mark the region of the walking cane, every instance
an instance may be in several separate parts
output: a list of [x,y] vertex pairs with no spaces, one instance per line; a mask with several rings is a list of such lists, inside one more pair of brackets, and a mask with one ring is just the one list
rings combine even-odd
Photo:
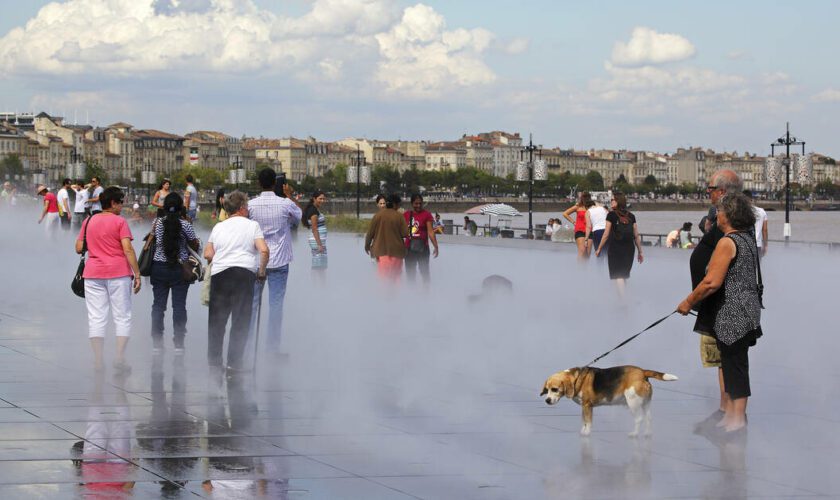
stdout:
[[257,310],[255,331],[254,344],[254,355],[252,373],[256,375],[257,364],[259,336],[261,324],[262,291],[265,286],[264,282],[260,290],[260,293]]

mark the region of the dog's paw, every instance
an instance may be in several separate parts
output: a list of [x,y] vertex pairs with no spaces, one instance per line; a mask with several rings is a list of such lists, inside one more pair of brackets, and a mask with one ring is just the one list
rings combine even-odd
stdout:
[[587,437],[590,435],[591,431],[591,427],[586,425],[581,428],[580,433],[581,436]]

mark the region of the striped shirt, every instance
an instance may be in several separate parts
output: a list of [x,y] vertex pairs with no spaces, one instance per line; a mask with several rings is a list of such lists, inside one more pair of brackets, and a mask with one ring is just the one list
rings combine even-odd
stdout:
[[291,200],[277,196],[274,192],[266,191],[248,202],[249,218],[259,224],[264,236],[266,243],[269,248],[269,256],[268,269],[274,269],[289,264],[293,259],[292,245],[290,227],[300,223],[302,214],[301,209]]
[[[197,239],[194,229],[191,223],[183,219],[179,219],[181,226],[181,231],[179,239],[179,250],[178,259],[182,261],[187,259],[189,256],[187,245],[189,241],[193,241]],[[155,233],[155,252],[153,256],[153,261],[158,262],[168,262],[163,243],[164,233],[164,224],[165,218],[157,218],[153,226]]]

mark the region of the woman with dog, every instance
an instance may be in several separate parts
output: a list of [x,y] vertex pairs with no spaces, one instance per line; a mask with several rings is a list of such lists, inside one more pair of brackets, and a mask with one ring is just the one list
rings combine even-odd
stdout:
[[607,215],[604,232],[598,247],[595,252],[595,257],[599,256],[604,246],[608,246],[607,256],[610,279],[616,282],[620,295],[624,295],[625,281],[630,275],[633,263],[635,249],[638,249],[638,261],[641,265],[644,259],[641,242],[634,214],[627,210],[626,196],[621,193],[615,193],[611,202],[612,211]]
[[715,296],[714,336],[721,355],[721,363],[726,399],[724,403],[724,416],[717,425],[728,435],[745,429],[747,400],[750,394],[748,350],[762,334],[760,325],[762,288],[756,241],[752,232],[756,221],[750,200],[741,193],[729,193],[720,200],[717,211],[717,226],[725,234],[715,247],[704,280],[678,305],[677,312],[686,316],[692,307],[719,290],[724,292]]

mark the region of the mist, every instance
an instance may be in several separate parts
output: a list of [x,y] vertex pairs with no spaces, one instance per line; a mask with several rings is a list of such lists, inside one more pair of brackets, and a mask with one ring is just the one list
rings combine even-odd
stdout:
[[[281,348],[289,357],[278,361],[258,353],[256,378],[247,384],[249,415],[244,425],[229,429],[233,434],[329,469],[322,477],[363,479],[371,489],[332,490],[315,469],[293,465],[292,459],[263,467],[263,474],[283,476],[300,490],[327,497],[338,491],[358,497],[489,498],[704,496],[709,498],[809,494],[840,495],[840,483],[833,472],[840,464],[840,438],[837,432],[840,371],[837,366],[836,285],[840,276],[837,254],[821,249],[771,247],[762,265],[765,287],[762,337],[750,352],[753,395],[749,402],[749,442],[742,448],[719,446],[691,433],[694,425],[717,408],[718,390],[715,370],[701,368],[693,319],[675,315],[596,364],[601,367],[629,364],[678,375],[679,382],[653,382],[653,437],[629,439],[633,419],[625,407],[596,407],[591,437],[580,437],[580,407],[566,399],[549,408],[538,396],[545,378],[559,370],[583,365],[676,308],[690,290],[687,251],[646,247],[644,264],[635,263],[623,299],[608,278],[606,261],[577,264],[574,245],[515,241],[512,248],[487,245],[487,240],[462,237],[441,238],[440,258],[432,260],[430,288],[403,280],[398,288],[378,282],[375,263],[364,253],[361,236],[329,233],[329,266],[323,286],[312,277],[306,234],[302,228],[295,244],[286,298]],[[57,391],[85,392],[93,373],[84,301],[72,295],[69,286],[78,261],[69,232],[49,240],[37,222],[37,208],[23,206],[13,215],[0,211],[3,299],[0,308],[0,346],[50,368],[56,378],[42,381]],[[206,374],[207,310],[199,301],[201,284],[189,290],[184,412],[195,419],[214,422],[209,402],[217,395]],[[134,369],[124,386],[129,395],[151,398],[153,377],[150,331],[151,287],[145,278],[141,292],[134,297],[132,336],[127,356]],[[514,293],[471,302],[468,296],[480,293],[482,280],[495,273],[513,281]],[[167,351],[163,369],[168,381],[172,376],[171,311],[165,316]],[[132,226],[136,251],[148,227]],[[113,326],[106,335],[106,360],[113,354]],[[154,464],[138,459],[139,466],[161,474]],[[132,418],[142,419],[144,404],[139,402]],[[19,391],[2,383],[0,398],[9,400],[4,390]],[[197,468],[188,474],[190,481],[202,479]],[[268,318],[266,299],[262,316],[262,333]]]

